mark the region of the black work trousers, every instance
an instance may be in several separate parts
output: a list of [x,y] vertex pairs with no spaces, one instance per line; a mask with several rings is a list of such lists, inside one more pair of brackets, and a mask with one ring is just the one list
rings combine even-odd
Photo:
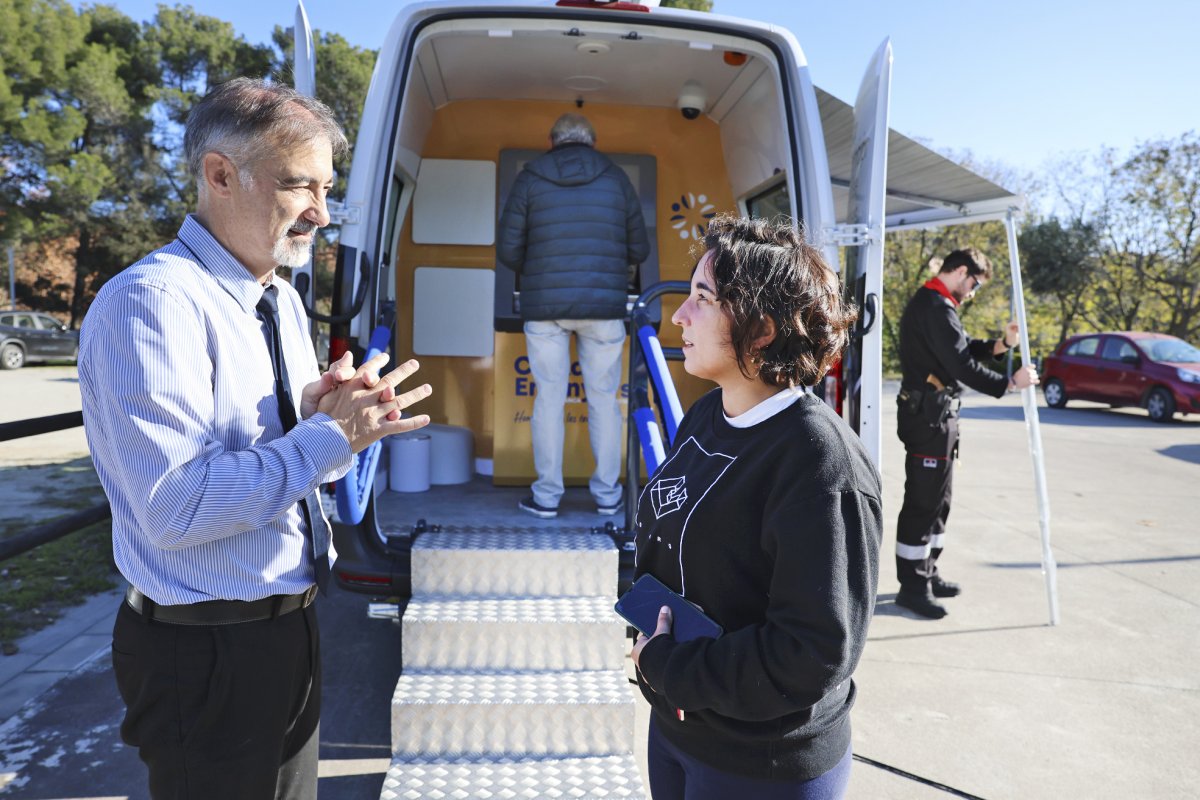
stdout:
[[314,605],[268,620],[213,626],[176,625],[145,619],[122,602],[114,627],[112,657],[118,688],[128,708],[120,730],[123,741],[136,748],[149,769],[149,787],[153,800],[316,800],[321,674],[317,620]]
[[902,588],[923,592],[937,572],[937,560],[943,550],[946,522],[950,512],[953,470],[958,448],[958,417],[953,412],[939,425],[930,424],[925,415],[910,412],[902,407],[898,409],[898,434],[905,447],[905,487],[903,504],[898,518],[896,563],[898,580]]

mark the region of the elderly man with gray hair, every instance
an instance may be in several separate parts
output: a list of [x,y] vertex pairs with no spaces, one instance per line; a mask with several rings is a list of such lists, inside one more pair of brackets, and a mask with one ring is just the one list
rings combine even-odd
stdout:
[[536,478],[531,495],[518,503],[520,509],[542,518],[555,518],[563,491],[564,412],[570,369],[570,335],[575,333],[587,402],[589,435],[596,466],[588,484],[599,514],[610,515],[621,509],[620,463],[621,421],[617,395],[624,342],[628,268],[641,262],[650,254],[647,233],[637,194],[624,171],[594,149],[596,138],[593,127],[584,116],[570,112],[559,117],[550,131],[551,149],[526,165],[515,181],[501,217],[497,237],[497,259],[518,274],[529,363],[537,386],[531,428]]
[[317,488],[349,470],[353,454],[386,435],[427,425],[428,416],[401,417],[400,410],[431,393],[427,385],[397,396],[395,386],[418,369],[414,360],[379,378],[385,355],[354,369],[347,355],[320,374],[299,297],[275,270],[305,264],[317,230],[329,222],[325,199],[333,180],[333,159],[347,150],[346,139],[327,107],[284,86],[240,78],[216,87],[191,110],[185,133],[186,157],[199,192],[196,212],[186,218],[175,240],[123,271],[102,287],[85,320],[80,341],[79,373],[86,432],[96,470],[111,503],[114,559],[129,586],[114,625],[112,653],[115,678],[127,708],[120,734],[148,766],[150,794],[154,799],[316,798],[321,686],[320,651],[313,595],[328,582],[334,555]]

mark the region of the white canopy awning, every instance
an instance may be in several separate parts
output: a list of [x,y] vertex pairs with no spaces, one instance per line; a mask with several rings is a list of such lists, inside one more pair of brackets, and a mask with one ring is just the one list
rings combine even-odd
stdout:
[[[894,130],[889,130],[887,173],[886,229],[890,231],[912,228],[933,227],[1004,219],[1010,208],[1024,209],[1024,197],[1001,187]],[[830,173],[839,222],[847,221],[854,127],[853,107],[815,86],[825,137]]]
[[[1015,317],[1019,324],[1021,353],[1030,353],[1030,348],[1017,245],[1016,217],[1024,208],[1024,198],[1005,189],[890,129],[888,139],[885,217],[885,230],[892,231],[998,220],[1006,223]],[[835,205],[839,222],[847,221],[849,201],[849,184],[855,128],[853,107],[815,87],[824,131]],[[1051,626],[1059,623],[1055,559],[1050,543],[1050,510],[1035,388],[1031,385],[1021,391],[1037,494],[1043,571],[1045,577]]]

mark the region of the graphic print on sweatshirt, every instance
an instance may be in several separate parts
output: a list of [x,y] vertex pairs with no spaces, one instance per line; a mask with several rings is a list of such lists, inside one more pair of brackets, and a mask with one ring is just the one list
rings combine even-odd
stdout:
[[639,503],[639,515],[645,507],[642,502],[647,500],[652,518],[638,521],[638,527],[649,525],[655,532],[653,545],[666,549],[675,556],[679,567],[679,585],[685,594],[686,588],[682,571],[682,551],[688,523],[696,508],[737,457],[706,451],[693,437],[689,437],[672,454],[643,492],[643,496]]

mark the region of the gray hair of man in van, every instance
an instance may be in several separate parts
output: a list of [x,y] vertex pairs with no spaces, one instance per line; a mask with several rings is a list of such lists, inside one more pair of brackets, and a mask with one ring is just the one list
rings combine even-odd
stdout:
[[204,155],[214,151],[228,157],[238,169],[239,180],[244,190],[253,188],[252,168],[254,164],[271,153],[285,150],[318,137],[329,140],[335,161],[349,151],[348,141],[329,107],[315,98],[303,95],[288,86],[240,76],[214,87],[192,109],[187,120],[184,139],[184,149],[190,173],[202,197],[206,190],[203,174]]
[[569,143],[578,143],[594,147],[596,138],[594,129],[588,119],[581,114],[571,113],[565,113],[558,118],[551,129],[550,138],[552,146],[557,146]]

